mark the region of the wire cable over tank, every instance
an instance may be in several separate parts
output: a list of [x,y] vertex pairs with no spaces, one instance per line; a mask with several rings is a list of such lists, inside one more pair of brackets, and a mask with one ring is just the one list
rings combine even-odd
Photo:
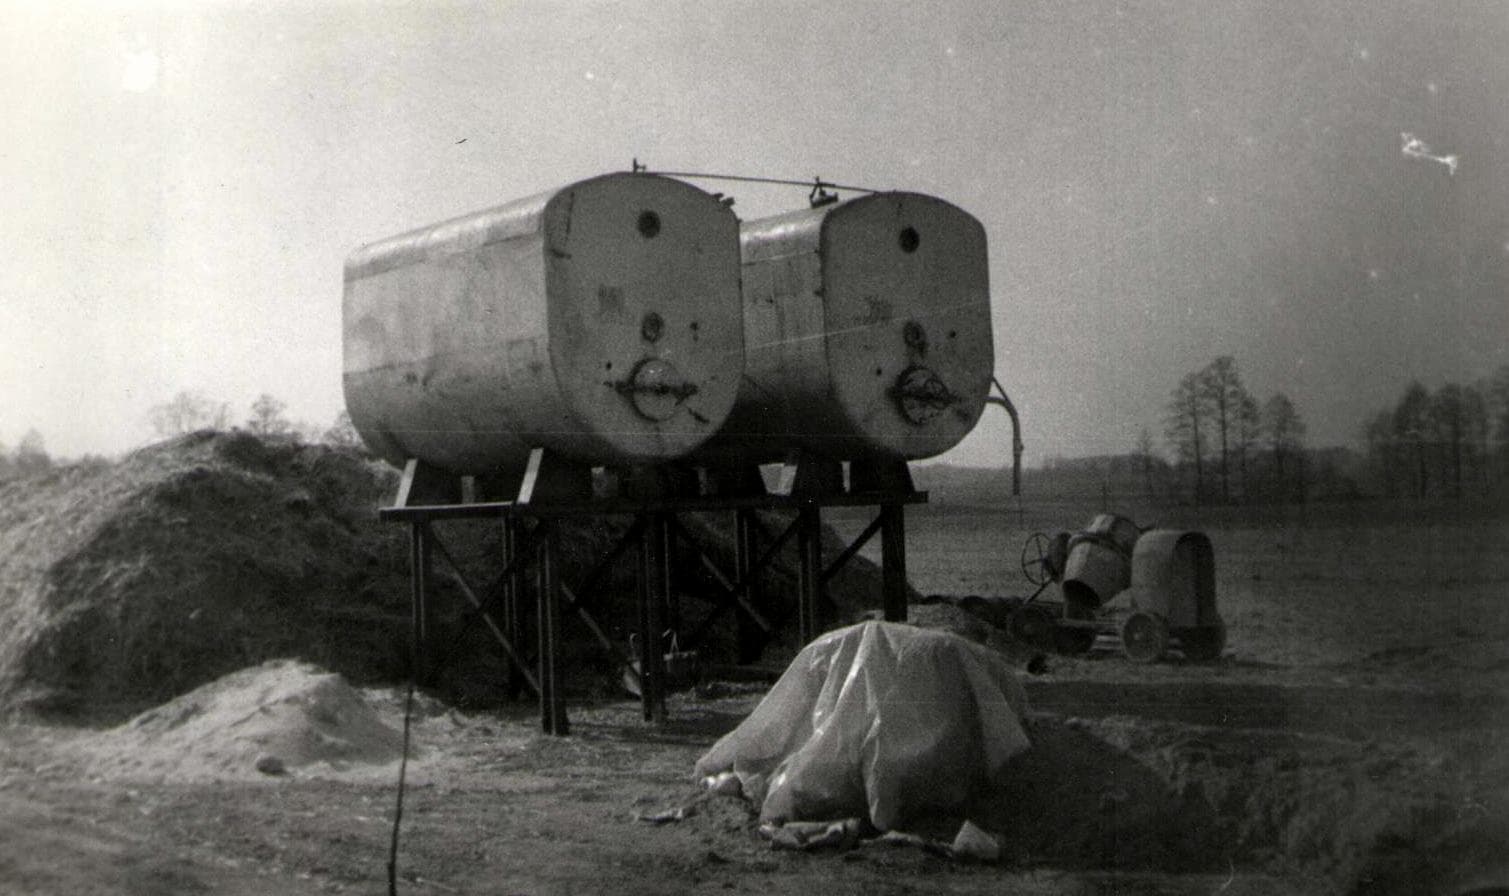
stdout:
[[653,171],[636,158],[632,160],[631,173],[644,173],[670,177],[790,186],[810,187],[809,201],[813,208],[837,201],[838,196],[828,190],[835,190],[866,193],[883,192],[877,188],[831,183],[815,177],[810,180],[803,180],[704,172],[674,171]]

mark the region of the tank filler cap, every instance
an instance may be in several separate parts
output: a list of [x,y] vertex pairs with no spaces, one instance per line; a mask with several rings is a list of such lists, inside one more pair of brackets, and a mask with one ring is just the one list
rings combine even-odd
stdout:
[[915,425],[925,425],[960,400],[932,370],[920,365],[913,365],[902,372],[889,392],[890,397],[895,401],[903,417]]
[[698,386],[686,381],[672,363],[663,359],[649,358],[640,362],[626,380],[605,383],[622,395],[628,398],[638,414],[651,421],[660,422],[671,418],[685,400],[698,392]]

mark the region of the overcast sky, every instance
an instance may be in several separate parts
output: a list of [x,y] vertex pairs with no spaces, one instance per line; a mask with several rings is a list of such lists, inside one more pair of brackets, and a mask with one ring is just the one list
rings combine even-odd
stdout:
[[[54,454],[114,453],[151,440],[147,409],[186,388],[230,403],[238,421],[262,391],[286,400],[290,417],[328,424],[340,409],[341,261],[360,243],[643,161],[653,168],[806,178],[937,194],[981,218],[990,240],[997,374],[1023,412],[1029,464],[1049,456],[1131,451],[1143,426],[1161,437],[1163,406],[1181,375],[1229,353],[1259,399],[1281,390],[1294,399],[1316,445],[1355,442],[1364,416],[1392,402],[1409,382],[1475,381],[1509,359],[1509,2],[1238,3],[1234,2],[681,3],[334,3],[0,4],[0,444],[37,428]],[[947,460],[989,465],[1010,459],[1006,419],[987,409],[986,420]],[[803,205],[805,190],[702,184],[737,196],[736,212],[750,219]]]

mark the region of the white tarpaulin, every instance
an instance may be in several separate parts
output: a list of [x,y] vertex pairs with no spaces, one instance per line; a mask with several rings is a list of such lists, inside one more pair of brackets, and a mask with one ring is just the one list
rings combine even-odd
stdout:
[[1013,669],[999,654],[955,635],[894,623],[868,622],[829,633],[804,649],[748,718],[711,748],[695,765],[699,777],[733,771],[752,800],[761,805],[761,820],[779,822],[866,816],[877,829],[886,830],[923,811],[960,809],[973,789],[1002,782],[1006,761],[1030,745],[1021,722],[1027,699]]

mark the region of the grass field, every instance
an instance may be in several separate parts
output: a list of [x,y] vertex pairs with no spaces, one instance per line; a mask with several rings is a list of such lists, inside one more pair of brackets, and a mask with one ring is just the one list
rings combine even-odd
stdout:
[[[1245,508],[1133,507],[1120,511],[1144,526],[1203,530],[1214,542],[1218,603],[1230,630],[1230,650],[1239,660],[1286,665],[1324,665],[1359,661],[1367,657],[1403,659],[1413,651],[1459,648],[1462,656],[1476,655],[1478,645],[1509,645],[1509,516],[1450,504],[1371,503]],[[1021,548],[1032,532],[1077,531],[1102,509],[1098,501],[1023,501],[1005,507],[989,508],[936,502],[908,509],[908,576],[922,594],[1025,596],[1034,589],[1021,572]],[[838,528],[850,535],[865,522],[854,514],[836,519]],[[877,560],[879,546],[869,545],[864,553]]]

